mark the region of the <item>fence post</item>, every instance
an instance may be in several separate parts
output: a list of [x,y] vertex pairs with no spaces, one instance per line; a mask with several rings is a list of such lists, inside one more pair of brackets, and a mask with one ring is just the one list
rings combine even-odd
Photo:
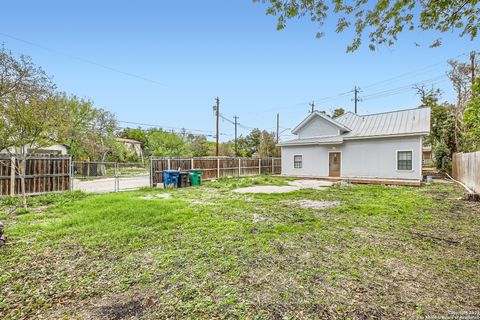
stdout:
[[259,160],[259,175],[261,175],[261,158],[259,158],[258,162]]
[[153,188],[153,171],[152,156],[150,156],[149,159],[149,177],[150,187]]
[[[74,188],[73,181],[73,167],[72,156],[70,156],[69,159],[69,173],[70,191],[72,192]],[[58,189],[58,186],[57,187]]]
[[117,192],[119,188],[118,177],[117,166],[117,162],[115,162],[114,169],[114,177],[115,175],[114,182],[114,192]]
[[241,174],[241,158],[238,158],[238,175],[240,178]]
[[271,159],[272,163],[271,170],[272,176],[274,173],[274,163],[275,159],[273,156]]
[[10,196],[12,196],[12,198],[15,194],[15,157],[11,157],[11,163],[10,168],[11,166],[10,173]]
[[168,170],[171,170],[171,160],[169,157],[167,160],[167,166]]
[[195,169],[194,164],[194,159],[192,156],[191,161],[191,169]]
[[220,159],[221,158],[217,157],[217,179],[221,178],[220,177]]

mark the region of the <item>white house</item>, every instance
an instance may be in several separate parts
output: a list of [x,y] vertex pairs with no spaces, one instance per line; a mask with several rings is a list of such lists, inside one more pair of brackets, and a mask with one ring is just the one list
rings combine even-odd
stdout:
[[[68,154],[68,149],[65,145],[59,144],[54,144],[47,147],[39,148],[34,148],[33,149],[31,145],[28,145],[24,146],[25,150],[28,154],[33,152],[38,154],[42,153],[43,154],[47,154],[64,155]],[[22,152],[19,150],[24,150],[20,148],[10,147],[12,148],[5,149],[0,151],[0,154],[7,153],[11,153]]]
[[430,108],[425,108],[412,109],[366,115],[360,115],[350,112],[333,119],[319,112],[313,112],[296,127],[292,131],[298,138],[278,143],[282,150],[282,175],[291,176],[326,177],[356,179],[387,179],[420,181],[422,177],[422,156],[423,138],[430,132]]

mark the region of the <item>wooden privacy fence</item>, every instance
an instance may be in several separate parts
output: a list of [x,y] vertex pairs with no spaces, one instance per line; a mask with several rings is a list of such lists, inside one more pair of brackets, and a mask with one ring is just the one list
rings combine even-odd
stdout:
[[480,150],[479,152],[465,153],[457,153],[453,155],[452,166],[452,174],[453,178],[462,182],[476,193],[480,193]]
[[151,185],[155,186],[160,183],[163,183],[163,170],[177,170],[186,171],[192,169],[198,169],[203,170],[202,180],[218,179],[219,177],[256,175],[269,173],[272,174],[281,174],[281,158],[249,158],[227,157],[219,157],[217,158],[150,158],[150,177]]
[[14,168],[21,166],[25,171],[25,185],[26,193],[31,195],[36,194],[41,194],[51,192],[60,192],[70,190],[71,180],[71,157],[68,155],[53,155],[41,154],[29,155],[26,160],[19,160],[11,157],[7,154],[0,154],[0,196],[12,196],[21,194],[21,188],[20,177]]

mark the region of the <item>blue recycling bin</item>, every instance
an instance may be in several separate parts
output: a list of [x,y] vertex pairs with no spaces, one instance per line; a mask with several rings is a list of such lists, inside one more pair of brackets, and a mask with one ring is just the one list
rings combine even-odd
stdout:
[[178,187],[178,180],[180,172],[177,170],[163,170],[163,174],[164,186],[167,187],[169,186]]

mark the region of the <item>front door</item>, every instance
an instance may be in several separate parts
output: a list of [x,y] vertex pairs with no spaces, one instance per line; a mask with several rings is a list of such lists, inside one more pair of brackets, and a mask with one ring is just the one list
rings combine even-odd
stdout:
[[341,165],[341,153],[339,152],[330,152],[329,155],[329,176],[332,177],[340,177]]

